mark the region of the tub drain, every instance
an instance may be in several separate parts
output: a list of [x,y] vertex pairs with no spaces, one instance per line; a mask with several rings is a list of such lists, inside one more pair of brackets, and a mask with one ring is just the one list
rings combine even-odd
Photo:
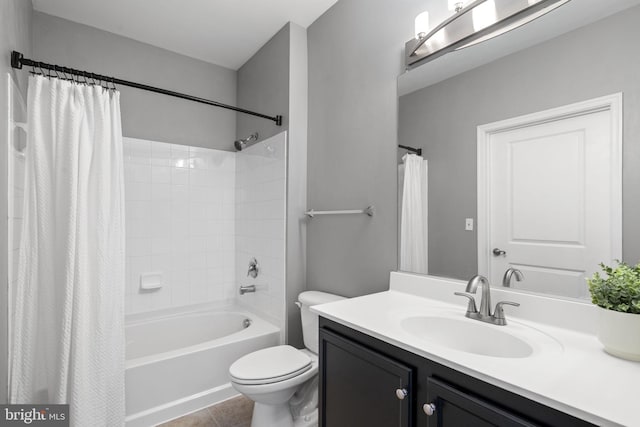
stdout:
[[247,318],[243,320],[242,323],[243,328],[248,328],[251,324],[252,323],[251,319]]

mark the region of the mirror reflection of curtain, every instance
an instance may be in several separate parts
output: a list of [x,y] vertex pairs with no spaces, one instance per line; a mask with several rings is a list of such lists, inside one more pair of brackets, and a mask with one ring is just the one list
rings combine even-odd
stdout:
[[404,165],[404,173],[402,191],[402,199],[400,217],[400,270],[428,274],[428,173],[428,161],[415,154],[408,154],[403,157]]

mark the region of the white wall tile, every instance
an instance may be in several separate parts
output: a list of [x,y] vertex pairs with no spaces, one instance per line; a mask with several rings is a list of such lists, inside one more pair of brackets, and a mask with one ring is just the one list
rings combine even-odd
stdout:
[[[234,277],[237,284],[255,284],[258,289],[256,293],[236,297],[240,304],[268,317],[284,329],[284,279],[285,265],[284,261],[285,213],[285,181],[286,165],[284,157],[276,158],[262,145],[270,143],[265,141],[237,154],[236,163],[236,188],[233,194],[223,192],[221,216],[226,217],[226,208],[231,204],[235,205],[234,220],[235,225],[234,236],[236,265],[235,269],[226,269],[227,264],[223,262],[223,277]],[[254,256],[260,264],[260,273],[256,279],[247,278],[248,262]],[[273,143],[273,153],[284,152],[284,142]],[[235,289],[225,288],[226,295],[231,295]],[[226,235],[222,234],[223,242]]]
[[142,238],[126,237],[126,255],[135,257],[136,256],[146,256],[152,254],[152,238]]
[[171,178],[173,177],[171,173],[173,168],[166,166],[157,166],[153,165],[151,169],[151,182],[155,184],[171,184],[172,182]]
[[151,142],[151,158],[150,163],[155,166],[172,166],[172,162],[171,145],[169,144],[158,142]]
[[127,219],[126,222],[126,238],[134,239],[137,238],[151,238],[152,234],[151,231],[151,223],[144,219]]
[[178,203],[173,202],[171,206],[171,228],[172,236],[176,237],[181,236],[187,238],[189,233],[188,210],[188,205],[185,205]]
[[152,272],[151,261],[151,255],[145,256],[131,256],[126,259],[130,264],[130,268],[129,270],[131,275],[130,280],[130,284],[131,288],[128,290],[132,294],[138,294],[140,290],[140,276],[144,274]]
[[[169,237],[155,237],[155,234],[151,241],[151,251],[150,251],[152,255],[166,255],[171,254],[172,250],[172,239]],[[170,262],[170,260],[167,261]]]
[[151,183],[149,182],[146,183],[142,182],[130,182],[125,181],[125,197],[126,201],[151,201]]
[[125,159],[125,163],[132,163],[148,165],[151,164],[151,141],[125,137],[123,140],[123,148]]
[[[125,180],[127,236],[127,286],[126,311],[129,313],[215,301],[234,300],[228,288],[235,289],[235,283],[225,284],[225,280],[235,281],[234,203],[235,171],[235,153],[125,138]],[[163,289],[156,291],[140,291],[139,286],[139,275],[151,271],[163,272]],[[225,270],[225,262],[229,263]]]
[[171,189],[171,185],[169,184],[152,183],[151,188],[151,200],[156,201],[170,202],[171,200],[172,193]]
[[125,182],[141,182],[150,183],[152,178],[152,170],[150,165],[144,164],[133,163],[127,162],[124,167],[125,177]]
[[171,220],[160,217],[161,218],[152,217],[150,225],[150,237],[171,238]]
[[[282,328],[284,319],[284,253],[285,165],[284,158],[253,155],[247,150],[242,154],[130,139],[125,144],[127,235],[127,256],[128,280],[126,309],[128,313],[195,304],[210,301],[229,301],[237,298],[237,284],[251,284],[246,277],[248,260],[255,256],[262,266],[258,293],[243,296],[240,303],[276,320]],[[155,292],[140,292],[138,275],[150,271],[162,271],[164,279],[163,289]],[[285,148],[276,146],[274,152],[283,152]]]
[[147,218],[151,210],[151,202],[142,200],[128,200],[125,204],[126,215],[126,219],[143,219]]
[[176,185],[187,185],[189,176],[189,169],[183,167],[179,167],[175,166],[171,170],[171,184]]

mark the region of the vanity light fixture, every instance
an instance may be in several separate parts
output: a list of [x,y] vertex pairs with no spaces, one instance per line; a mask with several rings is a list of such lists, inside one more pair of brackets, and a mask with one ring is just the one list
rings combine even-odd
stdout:
[[525,24],[557,8],[571,0],[474,0],[470,1],[448,0],[449,9],[456,12],[435,27],[429,30],[429,12],[424,12],[416,17],[416,38],[409,40],[405,45],[405,56],[407,68],[411,68],[423,63],[430,61],[447,53],[467,47],[488,40]]
[[454,0],[448,0],[448,6],[450,11],[457,12],[461,11],[464,7],[470,1]]

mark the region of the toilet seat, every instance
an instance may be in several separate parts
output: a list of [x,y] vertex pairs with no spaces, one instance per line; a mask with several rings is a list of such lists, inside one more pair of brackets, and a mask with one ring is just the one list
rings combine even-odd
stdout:
[[242,357],[231,365],[229,372],[232,381],[238,384],[251,385],[255,385],[276,383],[282,381],[295,377],[311,369],[312,365],[312,360],[307,354],[289,345],[282,345],[259,350]]

